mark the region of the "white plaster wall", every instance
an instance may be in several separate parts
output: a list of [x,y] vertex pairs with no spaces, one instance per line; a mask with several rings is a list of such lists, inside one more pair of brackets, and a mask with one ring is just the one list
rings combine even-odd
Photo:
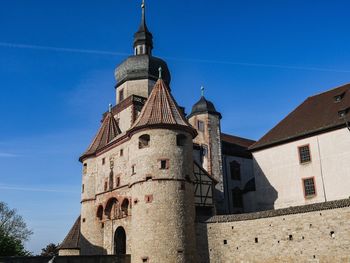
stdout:
[[[257,205],[260,210],[272,208],[279,208],[339,199],[350,197],[350,132],[345,128],[338,130],[292,142],[255,152],[253,152],[254,162],[254,172],[256,180],[257,194]],[[305,199],[302,178],[314,177],[317,193],[315,197]],[[298,146],[309,144],[312,161],[306,164],[300,164],[299,159]]]

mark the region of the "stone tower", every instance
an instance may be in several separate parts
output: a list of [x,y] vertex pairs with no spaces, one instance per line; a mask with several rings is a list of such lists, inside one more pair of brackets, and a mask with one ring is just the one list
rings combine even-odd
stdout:
[[205,170],[218,181],[215,191],[216,206],[218,213],[224,212],[224,187],[223,180],[222,161],[221,138],[221,128],[220,121],[222,116],[215,108],[214,104],[206,99],[203,93],[200,99],[192,108],[192,111],[188,117],[189,123],[198,130],[198,135],[193,142],[199,149],[200,153],[197,157]]
[[138,119],[130,130],[130,151],[134,154],[130,155],[130,161],[134,166],[134,174],[130,182],[131,192],[133,199],[131,236],[132,262],[143,262],[140,260],[151,260],[148,262],[195,262],[195,238],[194,225],[195,217],[193,179],[193,147],[192,140],[197,134],[187,121],[179,109],[164,81],[160,78],[155,85]]
[[169,70],[165,61],[152,55],[153,43],[153,37],[146,24],[145,5],[143,1],[142,6],[142,16],[140,25],[138,30],[134,35],[134,41],[133,45],[134,51],[134,55],[129,57],[118,66],[115,71],[115,77],[117,82],[116,89],[116,103],[118,104],[131,95],[137,95],[146,98],[148,97],[154,85],[158,78],[158,68],[162,67],[162,77],[164,82],[168,85],[170,85],[171,76]]

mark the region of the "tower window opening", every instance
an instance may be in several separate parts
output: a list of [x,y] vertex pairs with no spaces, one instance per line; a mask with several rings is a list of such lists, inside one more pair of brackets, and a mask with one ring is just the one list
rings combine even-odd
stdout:
[[105,163],[105,158],[102,158],[102,165],[106,164]]
[[84,163],[83,166],[83,174],[85,175],[87,172],[87,163]]
[[164,170],[165,169],[169,169],[169,160],[167,159],[164,159],[160,160],[160,169]]
[[185,146],[187,137],[185,135],[181,134],[180,134],[176,136],[176,142],[177,146]]
[[120,185],[120,176],[117,176],[116,179],[116,187],[119,187]]
[[256,236],[255,241],[255,243],[258,243],[258,238]]
[[153,195],[146,195],[145,198],[145,202],[147,203],[151,203],[153,200]]
[[82,184],[82,193],[84,193],[84,184]]
[[123,101],[124,99],[124,90],[123,89],[119,91],[119,102]]
[[123,217],[128,216],[128,212],[129,202],[128,198],[125,198],[122,203],[121,207],[122,215]]
[[120,156],[123,156],[123,149],[120,149]]
[[135,165],[132,165],[131,168],[131,175],[132,175],[136,174],[135,169]]
[[139,149],[140,149],[144,148],[149,147],[150,139],[150,135],[146,134],[142,135],[139,138]]
[[204,132],[205,126],[204,122],[199,120],[198,119],[197,126],[199,131]]
[[104,206],[100,205],[97,210],[97,211],[96,215],[99,220],[102,220],[103,218],[103,207]]

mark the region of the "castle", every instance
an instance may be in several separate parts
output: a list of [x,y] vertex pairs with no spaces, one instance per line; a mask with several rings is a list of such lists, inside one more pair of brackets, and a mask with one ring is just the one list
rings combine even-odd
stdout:
[[[270,246],[267,242],[263,248],[259,239],[263,232],[266,236],[278,233],[288,236],[290,242],[294,236],[283,232],[301,231],[297,224],[303,222],[307,225],[310,220],[319,220],[315,212],[327,209],[324,215],[336,225],[343,224],[350,215],[349,189],[349,164],[341,176],[347,186],[331,199],[339,201],[320,203],[328,200],[323,197],[312,199],[316,194],[315,182],[304,183],[306,202],[295,199],[295,189],[291,191],[291,196],[284,190],[286,182],[279,178],[274,180],[275,174],[270,175],[268,166],[272,159],[269,149],[274,146],[289,143],[292,136],[274,139],[274,132],[269,138],[263,137],[259,142],[221,133],[220,122],[222,117],[213,104],[202,95],[187,117],[172,95],[170,87],[171,74],[165,61],[152,55],[153,37],[146,24],[145,7],[143,2],[141,23],[138,30],[134,35],[134,54],[122,62],[115,70],[116,86],[116,105],[103,114],[101,126],[88,148],[79,159],[83,166],[82,181],[81,213],[60,247],[60,255],[80,255],[131,254],[131,262],[232,262],[240,260],[254,261],[256,255],[263,261],[280,260],[283,253],[262,256]],[[349,238],[345,237],[350,231],[347,224],[342,246],[334,245],[342,258],[349,247]],[[308,144],[302,143],[298,154],[308,163],[310,150],[302,147]],[[338,122],[342,129],[343,143],[350,145],[349,136],[343,123]],[[329,226],[308,230],[317,232],[309,240],[314,240],[320,231],[329,231]],[[270,223],[282,216],[289,218],[287,230],[281,221]],[[310,254],[301,242],[300,249],[305,259],[310,258]],[[346,217],[334,218],[335,209],[340,209]],[[244,214],[243,213],[276,208],[283,209],[264,212]],[[278,244],[284,239],[275,236],[271,238]],[[296,214],[306,214],[303,218],[291,218]],[[275,205],[279,191],[283,198]],[[340,95],[344,95],[350,88],[346,86]],[[311,126],[310,131],[314,136],[316,127]],[[319,250],[324,254],[329,244]],[[277,180],[276,185],[268,184],[270,177],[273,184]],[[261,252],[253,251],[256,245]],[[346,159],[350,154],[345,148]],[[252,244],[250,235],[255,236]],[[329,180],[329,187],[335,185]],[[291,205],[296,206],[288,210]]]

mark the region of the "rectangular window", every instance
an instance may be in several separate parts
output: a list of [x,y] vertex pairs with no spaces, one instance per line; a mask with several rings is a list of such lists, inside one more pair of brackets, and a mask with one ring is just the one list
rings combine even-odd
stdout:
[[120,102],[124,100],[124,93],[123,89],[119,91],[119,102]]
[[120,185],[120,177],[118,177],[120,176],[116,177],[116,187],[119,187]]
[[85,175],[87,172],[87,163],[84,163],[83,166],[83,174]]
[[104,191],[108,191],[107,190],[108,183],[106,181],[104,184]]
[[136,174],[135,169],[135,165],[132,165],[131,169],[131,173],[132,175]]
[[313,176],[312,178],[309,178],[303,179],[304,193],[305,197],[308,198],[312,197],[316,195],[316,191],[315,184]]
[[120,156],[123,156],[123,149],[120,149]]
[[82,193],[84,193],[84,184],[82,184]]
[[309,145],[306,145],[298,147],[299,155],[299,159],[301,164],[310,162],[311,161],[311,157],[310,152]]
[[102,158],[102,165],[106,164],[105,163],[105,158]]
[[205,125],[203,121],[198,121],[197,123],[198,129],[199,131],[204,132]]
[[160,169],[169,169],[169,160],[167,159],[162,159],[164,160],[160,160]]

